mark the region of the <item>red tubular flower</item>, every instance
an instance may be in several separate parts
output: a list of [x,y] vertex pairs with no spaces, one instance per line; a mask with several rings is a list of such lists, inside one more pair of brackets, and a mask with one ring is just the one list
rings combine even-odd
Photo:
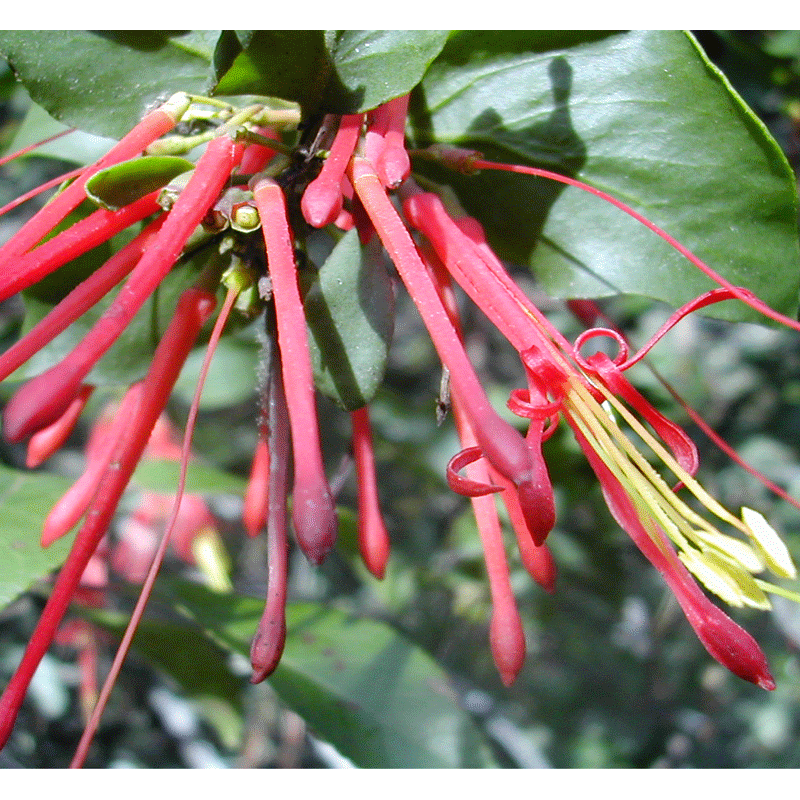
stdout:
[[363,114],[342,116],[333,144],[320,173],[309,185],[304,192],[301,202],[301,209],[307,222],[314,227],[320,228],[335,222],[342,211],[343,199],[342,183],[347,166],[357,144],[364,118]]
[[298,542],[312,563],[320,564],[334,544],[337,531],[337,517],[325,473],[319,437],[313,378],[304,312],[299,289],[284,195],[279,185],[271,179],[261,178],[254,181],[253,194],[261,217],[276,312],[282,373],[288,406],[294,456],[293,520]]
[[49,426],[37,432],[28,443],[26,466],[30,469],[39,466],[53,455],[63,444],[72,432],[93,391],[94,387],[86,383],[81,389],[78,395],[61,417]]

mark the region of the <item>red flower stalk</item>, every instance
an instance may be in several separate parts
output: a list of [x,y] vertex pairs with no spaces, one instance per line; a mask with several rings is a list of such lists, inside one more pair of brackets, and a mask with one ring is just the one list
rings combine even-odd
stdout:
[[294,461],[293,505],[292,519],[299,544],[313,564],[320,564],[334,544],[337,530],[337,519],[332,497],[325,473],[319,437],[313,378],[303,305],[300,294],[284,195],[279,185],[270,178],[257,178],[253,184],[254,198],[261,217],[269,270],[275,304],[283,380],[289,414]]
[[288,484],[288,443],[290,436],[290,419],[280,371],[272,370],[265,389],[269,431],[269,446],[271,453],[268,481],[267,549],[268,567],[265,606],[251,645],[252,683],[258,683],[270,675],[277,666],[283,651],[286,635],[285,609],[287,594],[288,568],[288,511],[287,506]]

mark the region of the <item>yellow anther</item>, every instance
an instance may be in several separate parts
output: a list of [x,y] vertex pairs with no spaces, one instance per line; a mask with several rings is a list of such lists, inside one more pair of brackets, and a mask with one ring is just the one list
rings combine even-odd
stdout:
[[760,513],[748,508],[743,507],[741,511],[742,518],[754,542],[760,551],[767,565],[776,575],[786,578],[792,579],[797,576],[797,571],[786,546],[777,533]]
[[761,557],[750,545],[736,538],[717,531],[711,531],[704,529],[693,530],[694,536],[694,541],[700,545],[702,549],[711,548],[728,561],[740,566],[750,573],[759,573],[763,571],[765,566]]
[[678,552],[680,559],[691,573],[711,592],[719,597],[729,605],[742,608],[745,604],[744,598],[735,580],[725,571],[721,571],[713,567],[703,558],[699,552],[693,549],[689,549]]
[[209,587],[218,592],[223,593],[230,592],[233,588],[229,576],[230,566],[230,559],[219,535],[211,528],[205,528],[192,541],[191,549],[197,565],[207,580]]

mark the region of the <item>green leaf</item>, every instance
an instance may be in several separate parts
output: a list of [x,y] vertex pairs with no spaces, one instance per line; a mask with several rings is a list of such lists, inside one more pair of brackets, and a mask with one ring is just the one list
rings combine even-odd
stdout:
[[[591,34],[565,48],[558,37],[547,50],[544,32],[532,32],[527,50],[523,32],[475,32],[455,34],[424,78],[413,111],[414,132],[420,145],[439,140],[480,150],[492,160],[541,166],[583,180],[628,203],[666,230],[733,283],[747,287],[777,309],[792,315],[797,307],[799,261],[796,225],[796,193],[790,168],[775,142],[688,35],[673,31],[641,31],[603,36]],[[505,259],[529,264],[549,294],[560,297],[606,296],[620,292],[645,295],[677,306],[715,285],[649,230],[593,195],[544,180],[489,171],[473,177],[447,175],[418,164],[433,177],[454,184],[464,206],[484,223],[493,245]],[[712,312],[738,319],[754,319],[753,312],[729,303]]]
[[[350,617],[335,609],[311,603],[297,603],[287,608],[287,639],[282,661],[269,681],[284,703],[306,720],[314,734],[328,741],[358,766],[366,768],[445,768],[494,766],[483,739],[467,714],[460,707],[444,673],[428,656],[384,623]],[[171,582],[169,592],[180,611],[195,621],[219,644],[248,658],[252,638],[263,609],[263,600],[239,596],[222,596],[196,585]]]
[[322,31],[301,31],[279,30],[275,31],[253,31],[249,37],[238,37],[246,39],[242,50],[230,64],[231,46],[228,39],[226,55],[217,54],[222,66],[230,65],[224,74],[220,75],[214,90],[215,95],[260,95],[284,98],[305,104],[311,102],[318,76],[327,70]]
[[86,192],[90,199],[101,207],[113,211],[130,204],[152,192],[165,186],[174,178],[193,169],[196,165],[185,159],[174,156],[144,156],[111,166],[92,175],[86,183]]
[[39,544],[44,516],[70,486],[71,480],[44,472],[30,473],[10,469],[0,464],[0,507],[3,517],[3,523],[0,527],[0,547],[4,555],[0,563],[0,609],[24,592],[63,562],[71,544],[71,535],[44,549]]
[[309,340],[316,385],[321,391],[335,400],[346,410],[360,408],[371,400],[383,379],[393,328],[393,297],[391,283],[379,250],[374,247],[361,251],[357,230],[350,230],[337,244],[319,271],[319,276],[308,292],[304,300],[307,323],[311,334]]
[[132,128],[153,103],[165,100],[177,91],[205,93],[212,79],[211,60],[220,31],[167,31],[145,30],[108,31],[29,31],[0,31],[0,52],[8,61],[35,101],[57,120],[103,136],[120,138]]
[[323,109],[331,113],[354,113],[369,110],[391,99],[408,93],[419,83],[431,63],[442,49],[447,39],[448,31],[373,30],[369,31],[326,31],[325,41],[335,73],[335,79],[329,83],[322,100]]
[[[243,496],[246,488],[246,480],[210,465],[191,461],[188,466],[186,478],[186,493],[209,494],[229,493]],[[179,462],[157,459],[149,459],[139,463],[131,480],[131,486],[158,493],[174,494],[178,484],[181,468]]]
[[228,33],[220,41],[214,57],[219,79],[214,91],[221,95],[252,94],[278,97],[299,102],[308,112],[353,113],[367,110],[410,91],[419,81],[446,41],[448,31],[284,31],[240,31],[235,39]]

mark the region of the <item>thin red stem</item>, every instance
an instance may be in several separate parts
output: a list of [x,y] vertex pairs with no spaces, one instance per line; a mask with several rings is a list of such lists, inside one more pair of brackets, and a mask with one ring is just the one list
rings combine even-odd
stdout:
[[470,167],[476,169],[491,169],[541,177],[575,187],[599,197],[635,219],[660,237],[716,283],[730,291],[734,297],[765,316],[794,329],[800,331],[800,322],[776,311],[747,290],[741,289],[716,272],[668,233],[626,204],[603,191],[575,179],[539,168],[491,162],[476,157],[468,159]]
[[69,128],[42,140],[31,144],[9,155],[0,158],[0,167],[15,159],[23,156],[30,152],[71,133],[75,132],[77,128]]
[[0,209],[0,217],[18,207],[34,197],[62,183],[73,179],[82,173],[85,167],[81,167],[63,174],[52,179],[9,202]]

